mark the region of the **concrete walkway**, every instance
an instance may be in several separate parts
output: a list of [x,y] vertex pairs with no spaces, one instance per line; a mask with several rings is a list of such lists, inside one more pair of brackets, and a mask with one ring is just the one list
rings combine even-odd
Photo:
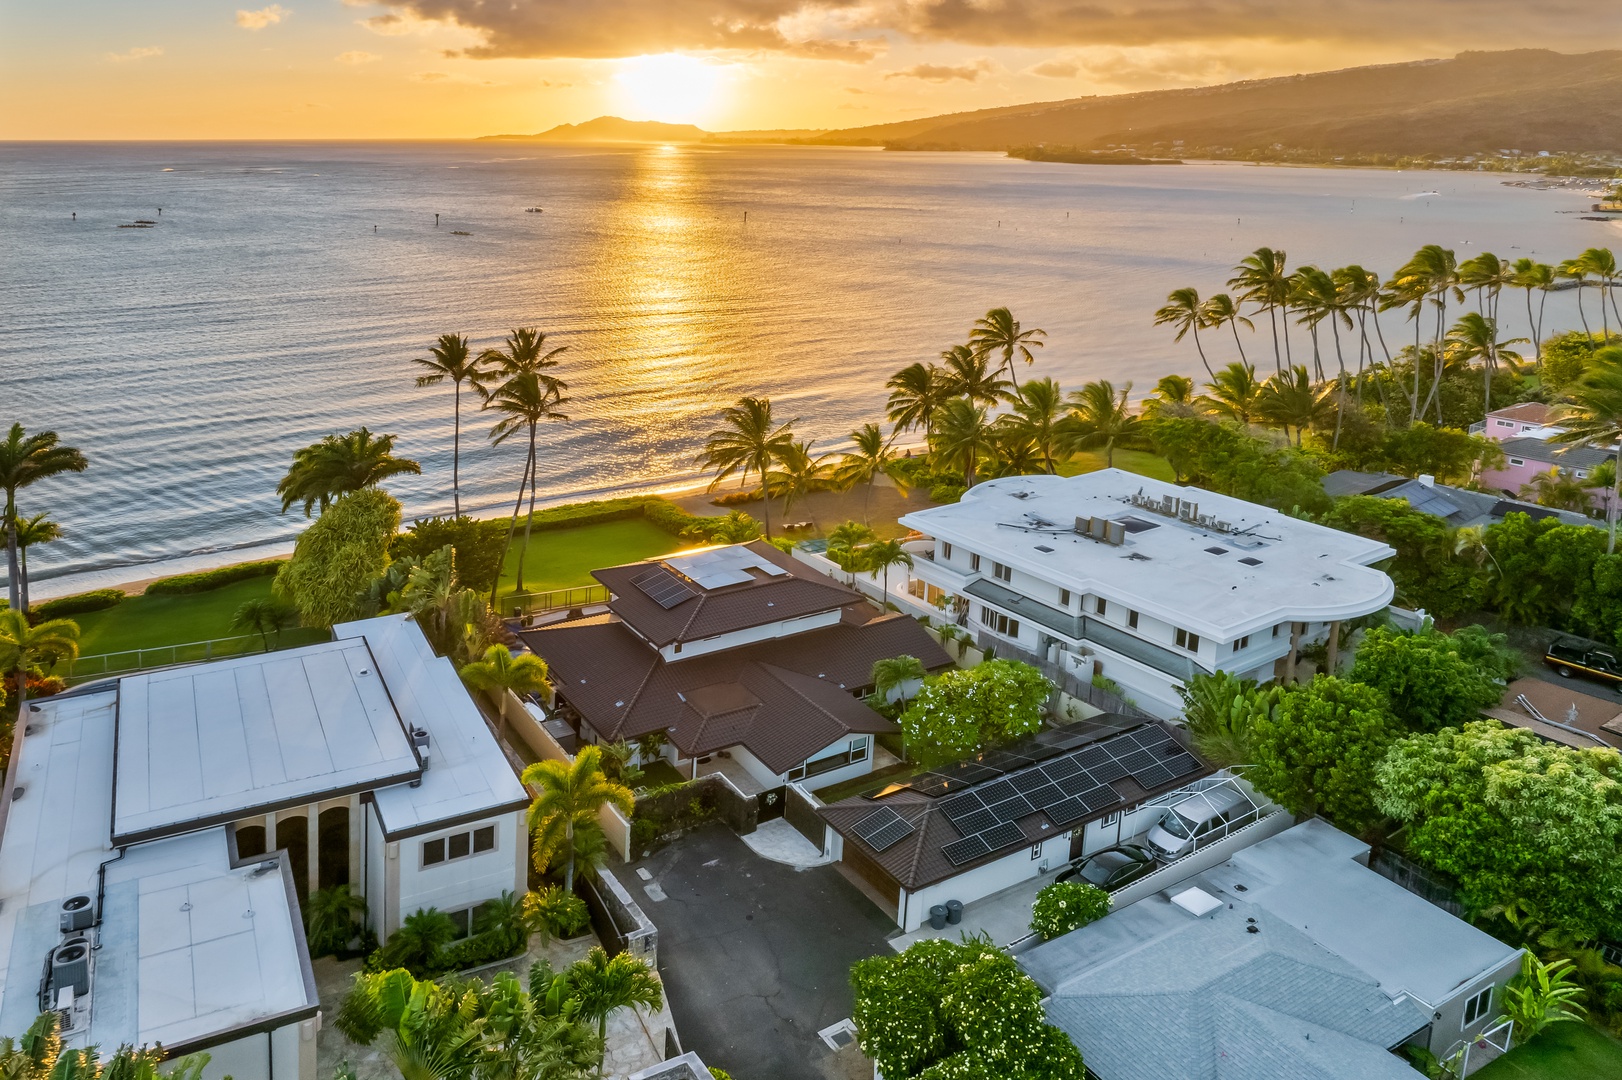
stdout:
[[765,859],[800,869],[828,864],[834,861],[828,857],[785,819],[780,818],[760,824],[755,832],[740,838],[754,853]]
[[890,939],[889,945],[899,953],[917,941],[941,938],[956,941],[963,935],[988,934],[995,945],[1005,947],[1030,935],[1031,912],[1037,893],[1056,878],[1062,867],[965,905],[961,922],[956,926],[949,924],[942,930],[934,930],[927,921],[919,930]]

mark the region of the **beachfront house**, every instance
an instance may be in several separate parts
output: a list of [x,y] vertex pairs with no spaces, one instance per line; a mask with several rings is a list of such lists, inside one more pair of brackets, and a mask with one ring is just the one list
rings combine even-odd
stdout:
[[415,623],[398,614],[336,626],[331,641],[283,651],[139,673],[31,702],[17,727],[0,841],[0,1031],[22,1032],[42,1009],[58,1010],[69,1047],[161,1044],[170,1056],[205,1049],[213,1056],[206,1076],[254,1080],[313,1080],[319,1004],[299,914],[312,890],[345,884],[365,898],[371,928],[385,941],[418,908],[438,907],[466,933],[481,904],[527,886],[526,792],[449,661],[435,656]]
[[1490,491],[1479,491],[1437,483],[1433,476],[1427,475],[1411,478],[1380,472],[1372,473],[1338,469],[1323,478],[1323,489],[1332,497],[1364,495],[1403,500],[1413,509],[1440,518],[1451,528],[1488,526],[1502,522],[1509,513],[1524,513],[1535,521],[1552,517],[1566,524],[1591,525],[1592,521],[1584,514],[1543,506]]
[[611,593],[607,611],[519,632],[526,646],[549,663],[557,699],[553,715],[569,725],[568,734],[590,744],[664,736],[663,757],[689,777],[722,771],[746,794],[765,794],[797,781],[812,789],[863,775],[873,769],[879,735],[898,731],[897,725],[865,704],[875,661],[910,654],[932,671],[951,666],[951,659],[913,617],[881,611],[856,592],[763,541],[695,550],[593,572]]
[[1068,1034],[1098,1080],[1147,1080],[1243,1077],[1247,1080],[1405,1080],[1416,1074],[1400,1050],[1417,1045],[1444,1060],[1469,1045],[1472,1070],[1509,1039],[1508,1024],[1501,1021],[1503,986],[1518,970],[1522,954],[1367,868],[1369,847],[1316,818],[1236,852],[1226,862],[1018,956],[1019,965],[1043,988],[1048,1020]]
[[1537,402],[1524,402],[1493,410],[1487,413],[1483,421],[1472,424],[1469,431],[1501,443],[1549,426],[1555,412],[1552,406]]
[[908,513],[900,521],[926,537],[905,545],[915,559],[899,597],[903,609],[955,622],[995,655],[1035,662],[1060,682],[1110,679],[1135,705],[1159,718],[1177,717],[1182,709],[1176,688],[1200,672],[1228,671],[1264,682],[1292,674],[1303,646],[1322,641],[1335,650],[1340,622],[1383,610],[1394,595],[1390,577],[1372,566],[1395,552],[1380,542],[1310,523],[1261,505],[1112,469],[1066,478],[1044,474],[993,479],[968,490],[960,502]]

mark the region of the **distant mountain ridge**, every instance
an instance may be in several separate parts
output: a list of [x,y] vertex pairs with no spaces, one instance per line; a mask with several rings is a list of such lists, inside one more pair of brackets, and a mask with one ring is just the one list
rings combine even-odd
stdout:
[[578,124],[562,124],[534,135],[510,134],[485,136],[480,140],[509,141],[581,142],[698,142],[706,139],[710,134],[692,124],[674,124],[651,121],[633,121],[611,116],[603,116]]

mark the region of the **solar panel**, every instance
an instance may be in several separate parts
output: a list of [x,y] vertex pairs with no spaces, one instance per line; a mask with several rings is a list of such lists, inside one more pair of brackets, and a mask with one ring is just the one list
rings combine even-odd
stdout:
[[1164,784],[1173,778],[1174,774],[1167,766],[1158,763],[1133,773],[1133,779],[1146,790],[1152,789]]
[[994,851],[1011,845],[1024,843],[1025,839],[1023,831],[1014,822],[1010,821],[998,825],[980,835],[986,844],[989,851]]
[[696,594],[677,578],[662,568],[654,568],[632,579],[632,584],[651,599],[668,611],[689,599],[695,598]]
[[853,832],[865,843],[876,851],[883,851],[914,831],[913,824],[904,819],[891,808],[883,807],[866,816],[853,826]]
[[1119,759],[1120,765],[1128,772],[1135,773],[1157,762],[1152,753],[1144,750],[1136,750],[1124,756]]
[[1006,780],[1001,780],[976,789],[983,802],[988,805],[999,802],[1018,794],[1012,783]]
[[1084,806],[1090,812],[1100,811],[1119,802],[1120,798],[1111,788],[1105,785],[1101,785],[1082,792],[1076,797],[1075,801]]
[[1100,745],[1093,745],[1080,752],[1076,759],[1083,768],[1091,769],[1097,765],[1112,760],[1112,755],[1106,748]]
[[1079,772],[1073,775],[1060,778],[1056,782],[1056,786],[1067,796],[1072,796],[1096,786],[1097,782],[1092,776],[1085,772]]
[[972,836],[946,844],[942,849],[945,856],[954,866],[959,866],[971,861],[986,853],[989,849],[982,834]]
[[951,797],[942,802],[940,809],[950,822],[956,823],[959,818],[980,811],[984,805],[978,794],[972,790]]
[[1094,779],[1102,783],[1107,783],[1121,778],[1128,775],[1129,770],[1119,762],[1114,760],[1107,760],[1095,766],[1089,766],[1089,771]]
[[1026,798],[1036,810],[1042,810],[1069,797],[1069,795],[1055,784],[1050,783],[1027,793]]
[[1024,796],[1017,795],[987,807],[997,818],[998,822],[1012,822],[1035,812],[1035,808],[1031,804]]
[[1063,777],[1074,775],[1081,771],[1082,767],[1076,760],[1074,756],[1064,756],[1046,764],[1041,771],[1052,781],[1056,781]]
[[1010,778],[1011,783],[1016,791],[1025,794],[1051,781],[1043,775],[1042,770],[1030,769]]
[[998,824],[999,820],[991,810],[981,809],[955,819],[949,819],[960,835],[967,836],[981,832]]
[[1162,763],[1167,768],[1171,770],[1174,777],[1181,777],[1197,770],[1200,766],[1199,760],[1190,754],[1183,752],[1174,757],[1168,759]]
[[1056,826],[1062,828],[1067,827],[1087,816],[1089,812],[1086,806],[1076,799],[1071,798],[1046,808],[1045,813]]

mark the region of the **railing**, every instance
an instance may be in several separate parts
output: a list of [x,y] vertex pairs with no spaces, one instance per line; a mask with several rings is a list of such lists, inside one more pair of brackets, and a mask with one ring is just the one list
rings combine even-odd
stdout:
[[509,612],[515,617],[581,607],[592,604],[606,603],[609,599],[609,592],[606,586],[599,584],[564,589],[510,594],[500,599],[500,610],[504,613]]
[[1484,432],[1487,426],[1487,421],[1485,420],[1469,425],[1468,433],[1474,435],[1478,435]]
[[[83,656],[68,662],[64,681],[71,685],[92,679],[187,663],[201,662],[217,658],[240,655],[258,650],[265,644],[257,634]],[[278,648],[276,636],[272,635],[270,652]]]
[[1463,906],[1456,898],[1455,886],[1448,880],[1389,848],[1382,848],[1373,853],[1368,864],[1370,869],[1430,903],[1458,917],[1463,917]]

